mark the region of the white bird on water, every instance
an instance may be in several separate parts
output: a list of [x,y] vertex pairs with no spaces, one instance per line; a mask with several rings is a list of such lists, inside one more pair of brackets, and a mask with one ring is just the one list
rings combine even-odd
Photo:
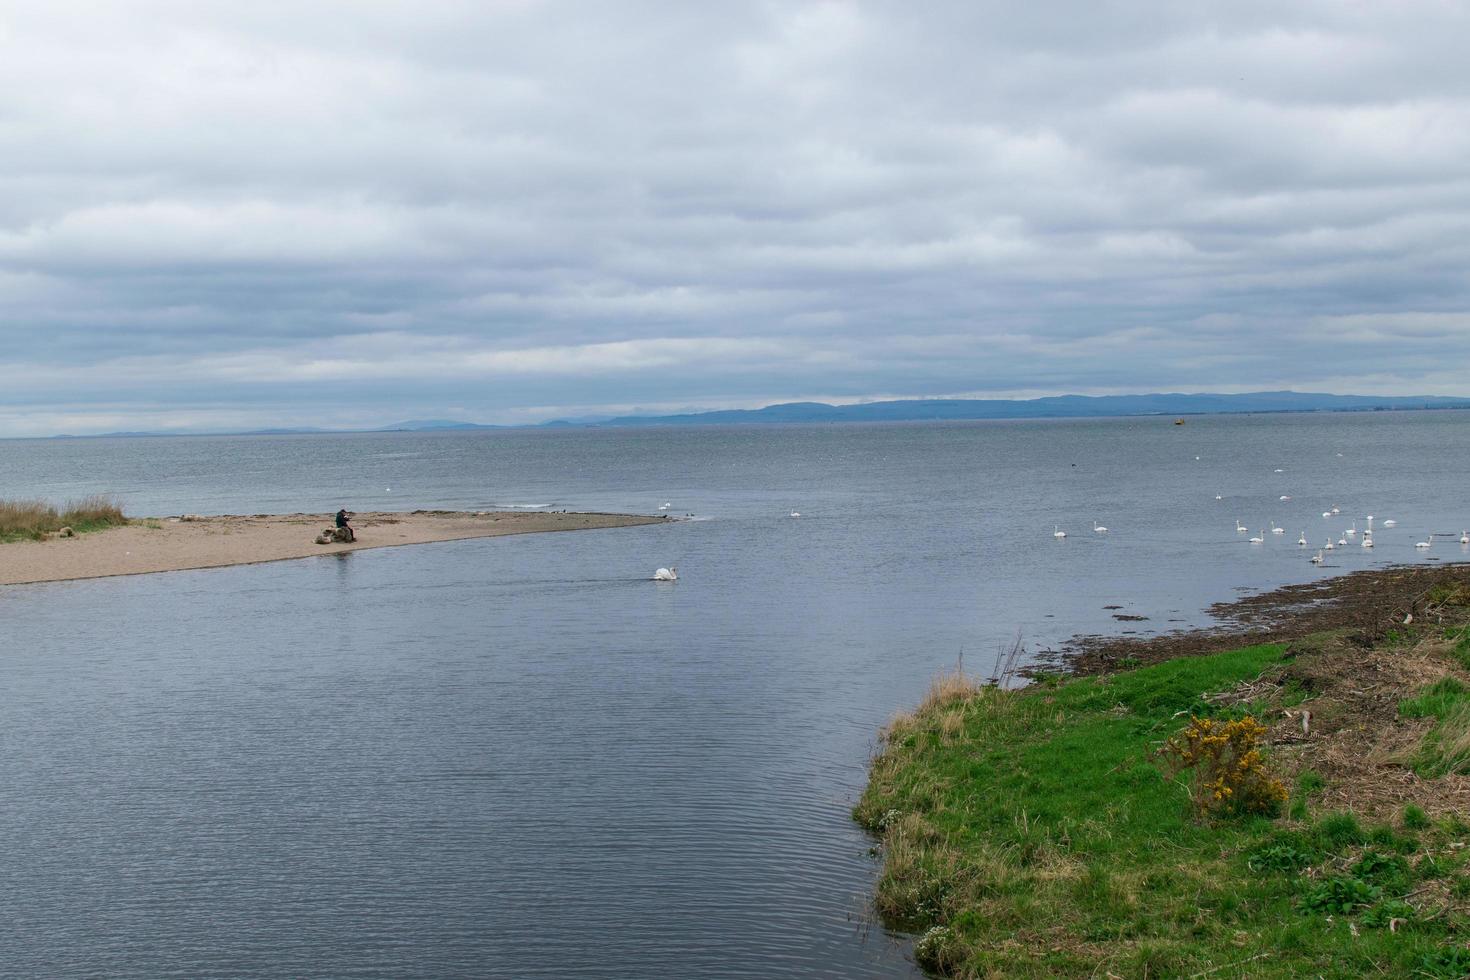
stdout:
[[801,514],[796,510],[792,510],[789,514],[790,518],[800,518]]
[[661,582],[674,581],[678,579],[676,568],[671,566],[667,568],[661,567],[656,570],[653,576],[652,580]]
[[1415,543],[1415,549],[1427,549],[1431,547],[1434,534],[1431,532],[1427,540]]
[[1067,537],[1066,532],[1060,530],[1058,525],[1054,525],[1054,529],[1053,538],[1060,539]]
[[1356,522],[1354,521],[1353,525],[1350,528],[1345,530],[1344,534],[1349,538],[1357,536]]
[[1093,530],[1098,533],[1107,533],[1109,529],[1106,527],[1101,525],[1094,521]]
[[1297,542],[1298,546],[1306,547],[1307,541],[1305,537],[1305,531],[1303,530]]
[[1279,498],[1280,501],[1291,501],[1293,498],[1289,495],[1281,495]]
[[671,502],[664,502],[658,509],[661,511],[665,511],[670,509],[672,505]]
[[1271,526],[1271,530],[1273,534],[1284,534],[1285,532],[1283,527],[1276,526],[1274,519],[1270,522]]
[[1470,544],[1470,531],[1462,530],[1462,534],[1459,540],[1459,544],[1465,545]]
[[1325,542],[1324,550],[1334,550],[1335,547],[1333,543],[1330,538]]
[[1236,532],[1241,533],[1245,532],[1249,529],[1238,521],[1240,520],[1237,519],[1235,528]]
[[1393,519],[1386,519],[1382,524],[1386,527],[1393,527],[1397,525],[1397,521]]
[[1332,511],[1324,511],[1321,516],[1325,519],[1329,519],[1332,515]]
[[1365,534],[1361,541],[1361,547],[1364,548],[1370,549],[1374,547],[1374,543],[1371,534]]
[[1264,529],[1259,536],[1254,536],[1249,539],[1249,543],[1256,544],[1263,544],[1265,539],[1264,534]]
[[1324,556],[1323,552],[1319,550],[1319,552],[1310,560],[1314,564],[1322,564],[1324,561]]

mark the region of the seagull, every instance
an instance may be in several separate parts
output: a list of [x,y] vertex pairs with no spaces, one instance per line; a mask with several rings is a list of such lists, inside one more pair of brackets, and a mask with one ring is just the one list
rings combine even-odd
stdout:
[[672,566],[667,568],[661,567],[656,570],[652,578],[655,581],[666,582],[677,581],[678,577],[676,568]]
[[1434,535],[1431,532],[1427,540],[1415,543],[1415,549],[1427,549],[1431,547]]
[[1099,525],[1095,520],[1093,530],[1098,533],[1107,533],[1109,529],[1107,527]]
[[1054,530],[1053,537],[1057,539],[1061,539],[1066,537],[1066,532],[1059,530],[1058,526],[1054,524]]

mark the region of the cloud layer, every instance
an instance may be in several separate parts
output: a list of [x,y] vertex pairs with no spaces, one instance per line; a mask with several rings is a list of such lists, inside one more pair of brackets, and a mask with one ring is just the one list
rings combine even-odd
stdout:
[[1027,11],[1002,3],[773,2],[745,4],[502,2],[25,4],[0,1],[0,436],[180,425],[375,424],[424,414],[506,422],[634,409],[742,406],[789,399],[1287,387],[1360,392],[1470,394],[1462,370],[1470,351],[1470,70],[1459,50],[1470,31],[1470,7],[1449,2],[1099,3]]

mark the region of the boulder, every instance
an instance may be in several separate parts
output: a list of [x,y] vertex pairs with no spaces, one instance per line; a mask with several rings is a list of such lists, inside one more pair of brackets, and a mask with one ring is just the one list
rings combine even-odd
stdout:
[[70,538],[74,536],[75,533],[72,527],[66,526],[59,529],[57,533],[60,538]]
[[315,539],[317,544],[344,543],[350,543],[356,540],[353,531],[349,528],[327,527]]

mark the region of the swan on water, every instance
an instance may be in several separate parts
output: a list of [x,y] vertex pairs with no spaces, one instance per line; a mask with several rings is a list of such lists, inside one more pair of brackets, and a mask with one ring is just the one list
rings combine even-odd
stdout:
[[1298,546],[1306,547],[1307,543],[1304,530],[1303,530],[1297,542]]
[[1382,524],[1386,527],[1393,527],[1397,525],[1397,521],[1393,519],[1386,519]]
[[1240,523],[1237,518],[1235,530],[1239,533],[1241,532],[1245,532],[1249,529]]
[[667,568],[661,567],[657,569],[652,578],[655,581],[675,581],[678,579],[676,567],[671,566]]
[[1345,530],[1344,533],[1347,537],[1355,537],[1357,534],[1356,523],[1355,520],[1353,524],[1350,528]]
[[665,502],[657,508],[661,511],[665,511],[670,509],[672,505],[671,502]]
[[1335,546],[1329,537],[1325,544],[1324,550],[1334,550]]
[[1336,515],[1340,513],[1340,508],[1337,506],[1333,506],[1331,509],[1331,514]]
[[1321,516],[1325,519],[1329,519],[1332,515],[1332,511],[1324,511]]
[[1285,532],[1283,527],[1276,526],[1274,519],[1270,522],[1272,534],[1284,534]]
[[1265,539],[1264,536],[1265,532],[1263,530],[1260,535],[1249,538],[1249,542],[1253,544],[1263,544]]
[[1361,541],[1361,547],[1370,549],[1374,547],[1373,537],[1369,534],[1365,534]]
[[1066,532],[1060,530],[1058,525],[1054,525],[1054,530],[1053,537],[1059,539],[1067,537]]
[[1324,561],[1324,556],[1323,552],[1319,550],[1319,552],[1310,560],[1314,564],[1322,564]]
[[1218,501],[1223,500],[1223,496],[1218,494],[1216,494],[1214,499]]
[[1279,498],[1280,501],[1291,501],[1293,498],[1289,495],[1281,495]]
[[1095,519],[1094,523],[1093,530],[1098,533],[1107,533],[1109,529],[1106,527],[1098,524]]
[[1345,546],[1347,543],[1347,539],[1344,537],[1340,537],[1337,542],[1338,545]]
[[1427,549],[1431,547],[1434,534],[1431,532],[1427,540],[1415,543],[1415,549]]
[[1284,472],[1284,470],[1280,468],[1276,468],[1273,472],[1278,474]]
[[789,515],[790,518],[800,518],[801,514],[796,510],[792,510]]
[[1470,531],[1462,530],[1462,534],[1458,542],[1463,545],[1470,544]]

